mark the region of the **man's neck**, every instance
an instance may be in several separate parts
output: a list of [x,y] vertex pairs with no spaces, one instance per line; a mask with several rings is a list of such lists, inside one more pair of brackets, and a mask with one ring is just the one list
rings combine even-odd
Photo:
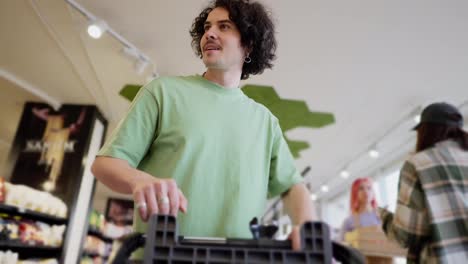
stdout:
[[241,73],[239,72],[228,72],[220,70],[212,69],[208,69],[203,76],[206,79],[217,84],[226,88],[238,88],[240,84]]

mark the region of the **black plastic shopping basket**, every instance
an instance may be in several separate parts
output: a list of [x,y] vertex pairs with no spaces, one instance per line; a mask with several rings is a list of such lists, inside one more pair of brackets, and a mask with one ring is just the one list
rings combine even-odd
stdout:
[[154,215],[150,217],[146,234],[133,234],[125,240],[114,259],[113,264],[128,263],[129,255],[138,248],[144,247],[144,258],[142,263],[146,264],[153,263],[166,263],[170,264],[181,263],[202,263],[206,264],[219,263],[256,263],[260,264],[267,263],[296,263],[300,264],[309,263],[332,263],[332,257],[342,263],[365,263],[365,259],[358,251],[335,242],[331,241],[328,225],[322,222],[307,222],[301,228],[300,232],[302,251],[292,251],[290,240],[275,240],[258,236],[258,229],[251,229],[255,239],[228,239],[192,238],[178,236],[177,222],[175,217],[166,215]]

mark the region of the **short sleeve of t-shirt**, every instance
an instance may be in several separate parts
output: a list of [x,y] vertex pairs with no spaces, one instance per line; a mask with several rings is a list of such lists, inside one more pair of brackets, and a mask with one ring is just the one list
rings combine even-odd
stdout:
[[294,160],[290,151],[287,143],[284,137],[281,129],[276,119],[274,130],[272,153],[270,168],[270,175],[268,187],[268,198],[271,198],[281,194],[288,190],[295,184],[302,182],[302,178],[299,174],[295,166]]
[[154,94],[148,88],[149,85],[157,85],[157,81],[153,81],[146,86],[142,87],[133,101],[125,117],[121,120],[111,136],[102,149],[99,151],[98,156],[108,156],[125,160],[133,167],[136,168],[145,155],[152,143],[156,134],[158,115],[158,104]]

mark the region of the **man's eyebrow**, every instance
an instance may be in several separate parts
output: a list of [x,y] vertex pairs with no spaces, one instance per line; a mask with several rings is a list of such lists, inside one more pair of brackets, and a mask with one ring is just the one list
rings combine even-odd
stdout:
[[220,20],[216,22],[220,24],[221,23],[227,23],[232,24],[234,23],[230,20],[226,19],[227,20]]
[[[220,20],[215,22],[219,24],[223,23],[226,23],[233,24],[233,22],[231,20],[227,19],[225,20]],[[205,20],[204,25],[211,25],[211,22],[210,21],[206,21]]]

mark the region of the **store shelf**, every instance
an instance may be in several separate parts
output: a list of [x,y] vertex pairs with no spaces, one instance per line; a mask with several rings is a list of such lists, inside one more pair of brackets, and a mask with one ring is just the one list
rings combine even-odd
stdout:
[[61,218],[42,213],[37,212],[26,209],[19,208],[17,207],[4,204],[0,204],[0,213],[8,213],[6,214],[21,216],[28,219],[32,220],[39,221],[50,224],[54,224],[58,225],[67,224],[68,220],[69,219],[63,218]]
[[62,247],[52,247],[36,245],[29,245],[21,243],[20,241],[11,240],[9,241],[0,241],[0,250],[5,251],[9,250],[19,254],[19,258],[59,258],[61,253]]
[[106,236],[101,233],[100,231],[90,227],[88,230],[88,235],[92,235],[97,237],[103,241],[107,243],[113,243],[114,239]]

